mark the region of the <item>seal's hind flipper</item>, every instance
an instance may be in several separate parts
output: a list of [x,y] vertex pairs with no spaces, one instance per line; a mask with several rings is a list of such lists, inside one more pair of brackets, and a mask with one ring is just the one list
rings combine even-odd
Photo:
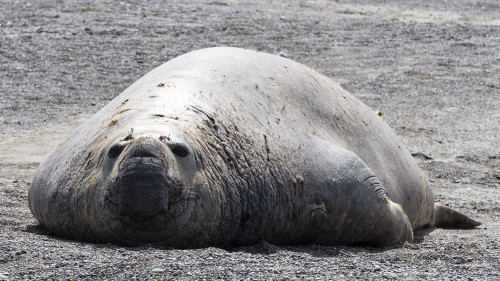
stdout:
[[444,228],[450,228],[469,229],[473,228],[477,226],[481,225],[481,223],[474,220],[461,213],[460,213],[445,205],[438,203],[436,203],[434,207],[435,211],[435,227]]

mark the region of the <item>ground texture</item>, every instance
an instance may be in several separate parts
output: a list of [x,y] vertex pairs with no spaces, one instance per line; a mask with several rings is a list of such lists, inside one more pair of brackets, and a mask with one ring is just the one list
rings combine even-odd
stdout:
[[[437,1],[383,0],[329,1],[234,1],[230,0],[210,1],[29,1],[0,0],[0,280],[35,279],[143,280],[148,279],[243,279],[254,280],[287,279],[351,280],[360,279],[408,279],[499,280],[500,274],[500,6],[496,0],[472,1],[459,0]],[[192,50],[211,46],[235,46],[275,53],[284,52],[291,58],[315,69],[330,77],[375,110],[381,110],[384,118],[401,137],[431,181],[437,199],[482,222],[482,226],[474,230],[453,230],[431,229],[416,232],[415,242],[382,249],[368,247],[276,246],[265,243],[229,251],[213,248],[194,250],[173,250],[147,247],[133,248],[68,241],[49,235],[32,217],[27,205],[27,192],[31,178],[44,156],[74,128],[140,77],[165,61]]]

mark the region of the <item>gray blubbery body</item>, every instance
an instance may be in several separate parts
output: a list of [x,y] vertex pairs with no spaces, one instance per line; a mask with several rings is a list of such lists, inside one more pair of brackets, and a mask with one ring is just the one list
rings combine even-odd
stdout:
[[338,244],[369,243],[383,246],[413,239],[413,230],[437,225],[471,227],[479,224],[442,205],[436,205],[426,178],[392,130],[372,111],[328,78],[298,63],[273,55],[233,48],[213,48],[193,52],[179,57],[155,69],[136,82],[70,135],[47,159],[38,170],[29,192],[29,205],[35,217],[53,233],[67,237],[99,242],[112,242],[133,245],[147,243],[183,248],[211,246],[230,247],[255,243],[262,240],[278,244]]

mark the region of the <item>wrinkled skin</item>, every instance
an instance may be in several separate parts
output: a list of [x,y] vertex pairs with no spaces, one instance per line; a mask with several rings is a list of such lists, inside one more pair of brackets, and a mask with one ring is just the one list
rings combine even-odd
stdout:
[[439,226],[471,228],[478,223],[442,205],[435,205],[427,180],[391,129],[366,106],[326,77],[298,63],[273,55],[233,48],[213,48],[188,53],[155,69],[136,82],[70,135],[40,166],[29,190],[29,206],[34,216],[54,234],[74,239],[131,245],[152,244],[182,248],[214,246],[226,248],[254,243],[264,240],[276,244],[342,244],[365,243],[382,246],[413,240],[413,230],[425,227]]

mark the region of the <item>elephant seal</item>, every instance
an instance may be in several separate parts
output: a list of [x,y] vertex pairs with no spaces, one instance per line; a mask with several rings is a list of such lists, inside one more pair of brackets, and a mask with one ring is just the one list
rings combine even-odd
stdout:
[[29,207],[36,219],[51,232],[63,237],[94,242],[107,242],[128,245],[152,244],[180,248],[195,248],[213,246],[227,248],[256,243],[263,240],[275,244],[344,244],[365,243],[380,246],[392,245],[400,241],[412,241],[414,229],[434,226],[472,228],[479,223],[443,205],[435,203],[427,180],[393,131],[373,111],[329,79],[304,65],[279,56],[235,48],[209,48],[188,53],[159,66],[137,81],[82,125],[57,147],[39,167],[29,190]]

